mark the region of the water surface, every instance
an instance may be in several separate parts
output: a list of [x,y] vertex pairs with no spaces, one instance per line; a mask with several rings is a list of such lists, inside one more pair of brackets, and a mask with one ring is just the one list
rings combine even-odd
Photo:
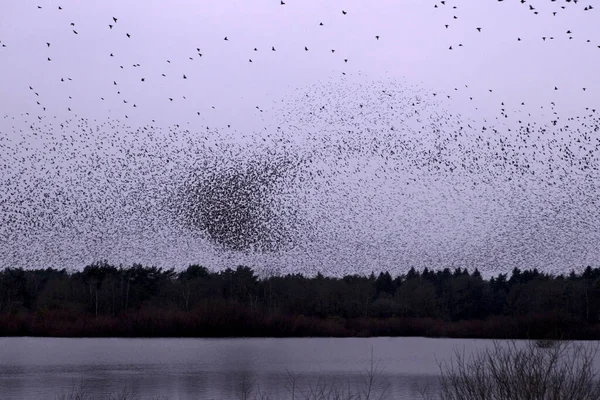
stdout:
[[251,391],[251,396],[266,392],[273,398],[290,398],[291,376],[295,377],[297,391],[319,390],[324,387],[355,391],[363,388],[364,379],[373,362],[376,372],[376,391],[381,392],[385,389],[386,398],[403,399],[421,398],[422,389],[435,390],[437,386],[438,362],[450,358],[456,349],[472,351],[492,345],[490,340],[414,338],[300,338],[278,339],[76,339],[23,337],[19,338],[0,338],[0,398],[7,400],[46,400],[80,387],[94,396],[102,398],[123,390],[134,391],[140,399],[168,398],[173,399],[234,399],[242,397],[242,393]]

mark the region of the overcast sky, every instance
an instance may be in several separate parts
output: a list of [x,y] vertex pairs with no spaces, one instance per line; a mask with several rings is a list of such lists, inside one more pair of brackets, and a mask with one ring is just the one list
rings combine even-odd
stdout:
[[[486,1],[448,0],[444,6],[438,1],[408,0],[384,0],[373,2],[350,0],[289,0],[282,6],[278,0],[200,2],[189,0],[158,1],[54,1],[3,0],[0,18],[0,62],[2,67],[0,108],[3,114],[40,113],[35,100],[46,106],[46,114],[67,116],[67,106],[80,116],[105,116],[149,119],[210,124],[243,123],[257,115],[256,106],[266,108],[299,87],[359,72],[371,79],[394,77],[436,91],[462,89],[452,94],[454,104],[469,103],[468,97],[475,97],[478,107],[503,101],[541,106],[552,100],[573,111],[600,99],[600,80],[595,77],[600,60],[600,17],[596,9],[583,11],[587,4],[543,1]],[[27,89],[34,86],[39,98]]]
[[[279,125],[331,135],[339,128],[323,117],[305,119],[311,107],[336,103],[341,113],[355,109],[376,81],[399,82],[443,111],[460,112],[465,120],[480,121],[498,117],[502,108],[520,117],[497,123],[513,127],[530,112],[542,125],[559,116],[564,118],[588,115],[591,108],[600,108],[600,13],[600,7],[586,10],[588,3],[505,0],[447,0],[445,6],[438,1],[412,0],[283,0],[231,0],[209,1],[183,0],[109,0],[95,1],[3,0],[0,6],[0,139],[35,146],[39,138],[28,131],[32,123],[66,120],[73,117],[98,119],[97,127],[114,118],[135,127],[152,123],[182,125],[194,133],[218,127],[235,141],[257,137]],[[319,258],[304,248],[284,258],[267,261],[279,265],[309,263],[314,269],[363,264],[368,268],[434,264],[505,265],[509,259],[517,265],[563,265],[566,257],[577,256],[572,264],[600,262],[599,254],[588,247],[599,237],[597,230],[582,238],[589,226],[547,218],[548,209],[537,209],[538,192],[520,200],[519,221],[510,207],[514,199],[496,200],[513,189],[499,184],[452,198],[464,182],[458,179],[432,185],[434,178],[417,174],[423,197],[406,202],[407,190],[394,197],[397,181],[390,168],[386,180],[368,174],[383,167],[367,159],[358,162],[367,174],[362,181],[350,173],[334,179],[336,188],[306,203],[314,206],[322,200],[337,205],[342,198],[357,197],[341,210],[327,208],[317,213],[323,225]],[[194,245],[194,238],[180,237],[177,245],[168,228],[158,238],[115,239],[87,254],[85,238],[69,241],[52,262],[86,262],[99,257],[125,262],[138,261],[183,265],[208,248]],[[45,242],[33,242],[8,258],[9,243],[0,249],[9,261],[54,245],[52,236]],[[0,147],[5,175],[13,153],[14,147]],[[304,93],[313,89],[315,96],[310,107],[303,104]],[[99,144],[110,136],[105,125],[94,140]],[[421,146],[434,145],[435,138],[415,137]],[[535,236],[542,229],[555,229],[542,240]],[[400,117],[385,115],[384,124],[395,124]],[[361,117],[362,129],[378,122]],[[354,234],[350,247],[348,237],[336,235],[345,230]],[[346,222],[350,208],[357,218]],[[564,193],[554,192],[556,199],[566,198]],[[42,145],[35,159],[42,160]]]

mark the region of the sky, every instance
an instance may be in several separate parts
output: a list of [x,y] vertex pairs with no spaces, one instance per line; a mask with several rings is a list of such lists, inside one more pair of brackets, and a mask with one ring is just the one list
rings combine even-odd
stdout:
[[[162,1],[40,1],[6,0],[0,8],[0,157],[5,193],[0,211],[6,223],[0,248],[6,264],[40,265],[50,263],[77,267],[102,257],[127,264],[135,261],[181,267],[194,261],[218,267],[239,262],[278,270],[366,271],[414,266],[467,266],[492,271],[520,266],[562,270],[600,261],[593,244],[600,236],[591,221],[577,216],[596,210],[590,200],[599,194],[593,131],[581,118],[600,108],[600,81],[596,75],[600,59],[600,15],[583,2],[521,1],[354,1],[270,0],[202,2],[182,0]],[[175,228],[149,209],[156,206],[156,196],[140,200],[145,190],[168,191],[174,176],[166,172],[165,158],[183,160],[220,146],[220,161],[232,152],[222,144],[231,143],[242,156],[264,148],[310,154],[322,168],[310,183],[295,184],[285,199],[286,206],[298,209],[311,233],[301,232],[301,244],[285,254],[240,254],[220,251],[203,239]],[[547,185],[557,177],[530,177],[507,183],[512,171],[504,165],[495,169],[482,160],[495,155],[483,143],[490,140],[504,153],[507,140],[515,146],[508,159],[516,158],[517,130],[528,123],[558,128],[550,138],[531,136],[519,160],[542,168],[551,163],[566,176],[557,187]],[[87,195],[72,210],[57,198],[54,206],[18,203],[27,196],[43,197],[60,185],[64,196],[96,192],[106,216],[130,210],[102,228],[80,210],[97,208]],[[437,176],[426,159],[433,148],[449,162],[471,159],[477,169],[469,174]],[[582,151],[576,156],[592,167],[585,173],[558,157],[566,147]],[[78,213],[77,222],[62,230],[48,229],[57,214]],[[23,217],[18,207],[31,209],[45,232],[32,234],[32,223],[13,223]],[[395,164],[382,161],[382,149],[403,148],[406,156]],[[114,168],[105,157],[119,159],[132,182],[125,184]],[[140,156],[119,157],[125,149],[155,152],[155,160]],[[89,238],[90,231],[103,230],[103,245]],[[38,180],[42,171],[61,169],[71,172],[47,174],[44,183]],[[431,122],[434,114],[447,121],[435,131]],[[139,233],[150,218],[154,233]],[[394,93],[394,101],[380,96],[383,89]],[[447,139],[462,126],[461,139]],[[94,164],[94,153],[104,156]]]
[[[0,39],[7,47],[2,49],[2,110],[10,116],[32,110],[32,95],[26,88],[34,86],[51,115],[68,116],[67,107],[84,116],[136,117],[142,120],[161,118],[169,122],[187,120],[194,124],[204,120],[210,125],[256,117],[254,105],[264,108],[297,88],[349,74],[361,73],[372,79],[390,76],[439,91],[470,86],[472,95],[479,101],[532,102],[541,106],[551,99],[574,111],[598,98],[599,81],[592,78],[600,55],[597,10],[583,11],[585,4],[543,1],[521,3],[517,1],[449,1],[444,5],[435,1],[380,1],[375,4],[358,1],[289,1],[282,5],[276,0],[204,2],[174,0],[167,7],[163,1],[115,1],[89,2],[67,1],[10,1],[4,2],[0,26]],[[112,84],[116,80],[123,95],[115,95]],[[465,102],[466,94],[454,96],[456,102]],[[535,15],[528,7],[531,3],[540,14]],[[560,88],[560,97],[553,92],[556,85]],[[69,76],[73,81],[59,82]],[[202,118],[193,118],[199,110]]]

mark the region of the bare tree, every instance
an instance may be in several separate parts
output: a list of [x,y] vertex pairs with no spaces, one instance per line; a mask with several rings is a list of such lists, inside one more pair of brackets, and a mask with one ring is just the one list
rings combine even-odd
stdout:
[[55,400],[91,400],[93,399],[90,393],[87,392],[81,385],[77,386],[73,385],[69,391],[63,391],[62,393],[55,396]]
[[440,384],[441,388],[439,398],[443,400],[519,400],[523,399],[540,400],[590,400],[600,398],[600,386],[593,362],[598,350],[597,344],[587,344],[560,341],[553,346],[539,347],[534,341],[522,342],[513,341],[505,342],[495,341],[492,347],[478,352],[468,358],[463,352],[456,351],[452,361],[439,363],[441,373]]
[[380,400],[384,398],[388,390],[389,386],[387,383],[379,379],[382,372],[379,367],[378,362],[375,361],[373,352],[373,348],[371,348],[371,356],[369,368],[365,372],[363,379],[363,387],[362,392],[359,396],[359,399],[370,400],[375,399],[375,398]]

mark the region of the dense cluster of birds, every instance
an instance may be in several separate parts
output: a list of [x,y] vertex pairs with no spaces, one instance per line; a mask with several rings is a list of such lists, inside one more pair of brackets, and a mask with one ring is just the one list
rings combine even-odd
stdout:
[[196,231],[207,232],[207,237],[227,249],[239,251],[250,250],[259,252],[280,250],[293,243],[294,233],[298,227],[297,212],[292,203],[281,201],[294,179],[301,171],[302,163],[297,154],[280,154],[273,151],[263,155],[259,154],[249,158],[245,157],[237,160],[230,156],[224,159],[222,156],[210,162],[205,157],[201,166],[193,168],[188,178],[180,181],[180,187],[173,191],[174,195],[170,202],[172,214],[180,219],[182,225]]
[[[127,123],[128,110],[119,118],[95,119],[78,116],[74,107],[67,108],[71,116],[63,119],[50,115],[51,107],[34,85],[28,87],[37,110],[3,118],[0,153],[0,266],[78,266],[100,259],[179,266],[196,261],[218,267],[236,262],[261,268],[311,273],[325,268],[329,273],[429,266],[467,266],[488,270],[518,266],[554,269],[600,262],[600,186],[600,102],[592,104],[579,115],[563,116],[552,101],[542,105],[538,116],[523,104],[502,104],[494,118],[468,117],[448,109],[454,93],[439,92],[389,79],[373,80],[344,73],[338,78],[296,90],[276,106],[273,125],[258,133],[240,132],[230,126],[191,129],[189,122],[164,126],[153,120],[141,125]],[[170,69],[136,77],[144,86],[173,73],[181,80],[194,80],[193,72]],[[449,0],[435,2],[432,8],[449,12],[445,30],[460,22],[459,7]],[[138,100],[123,91],[121,81],[115,77],[108,85],[124,105],[138,108]],[[128,41],[133,35],[116,16],[106,22],[106,29]],[[597,9],[574,0],[558,4],[549,16],[555,17],[571,6],[588,13]],[[562,33],[569,40],[582,40],[600,49],[600,38],[579,38],[573,29]],[[45,42],[45,62],[53,62],[53,43]],[[478,98],[466,84],[453,92],[465,92],[470,102]],[[538,9],[525,0],[519,1],[527,11],[540,16]],[[141,64],[116,64],[116,69],[141,68]],[[82,33],[76,21],[69,24],[74,36]],[[190,60],[206,57],[198,46]],[[166,96],[165,101],[186,100],[186,96]],[[473,26],[473,35],[485,32],[485,27]],[[454,51],[467,45],[461,42],[448,46]],[[344,9],[338,12],[344,19],[353,11]],[[0,41],[0,54],[11,44]],[[539,38],[542,42],[556,39],[551,35]],[[258,113],[268,113],[264,107],[255,106]],[[37,11],[44,12],[50,6],[40,5]],[[375,42],[386,38],[373,34]],[[342,66],[350,60],[341,55]],[[236,40],[226,35],[222,42]],[[73,80],[65,75],[60,83]],[[310,52],[308,45],[298,51]],[[263,51],[255,46],[250,53]]]

